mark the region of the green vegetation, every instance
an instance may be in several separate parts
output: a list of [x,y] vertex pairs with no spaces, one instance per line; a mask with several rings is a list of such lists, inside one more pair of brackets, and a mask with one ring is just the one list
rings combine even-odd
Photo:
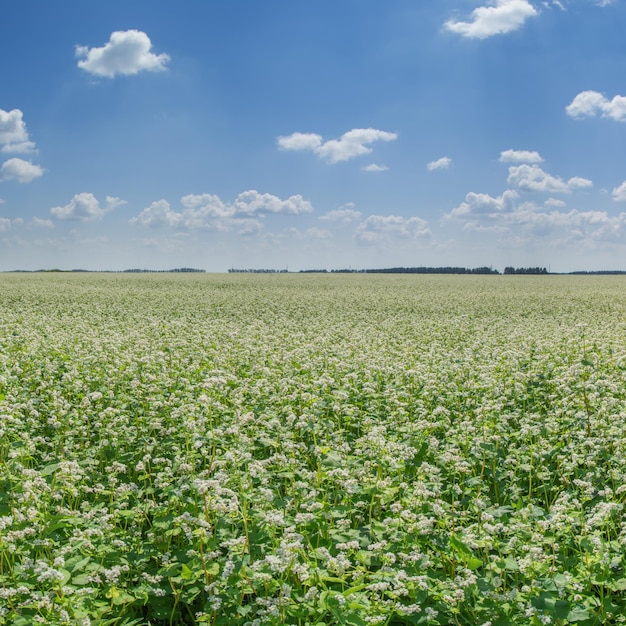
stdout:
[[33,624],[100,626],[396,624],[479,626],[570,624],[603,626],[626,623],[626,423],[626,288],[621,277],[364,275],[126,274],[49,273],[0,276],[0,626],[29,626]]

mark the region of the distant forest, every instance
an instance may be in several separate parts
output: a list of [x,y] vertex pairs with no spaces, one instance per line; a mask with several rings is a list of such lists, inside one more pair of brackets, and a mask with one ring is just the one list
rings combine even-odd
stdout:
[[[419,266],[421,267],[400,267],[365,269],[307,269],[291,272],[287,269],[229,269],[228,273],[278,274],[291,273],[361,273],[384,274],[442,274],[465,275],[501,275],[498,270],[488,266],[469,268],[452,266],[432,267]],[[501,274],[509,275],[626,275],[626,270],[608,270],[560,272],[550,272],[546,267],[521,267],[517,268],[510,266],[506,266]],[[55,272],[72,273],[185,273],[206,273],[206,270],[184,267],[166,270],[136,269],[128,269],[119,271],[74,269],[70,270],[53,269],[25,270],[13,270],[8,273],[37,273],[42,272],[51,273]]]

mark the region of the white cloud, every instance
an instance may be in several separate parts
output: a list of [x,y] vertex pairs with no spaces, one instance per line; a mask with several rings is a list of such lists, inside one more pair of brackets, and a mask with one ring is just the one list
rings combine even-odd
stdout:
[[370,128],[365,129],[353,129],[345,133],[340,138],[323,142],[321,136],[311,133],[303,133],[297,132],[287,136],[279,136],[276,141],[280,149],[292,151],[297,150],[309,150],[331,163],[335,163],[348,160],[355,157],[372,153],[371,144],[377,141],[392,141],[396,139],[398,134]]
[[19,158],[13,158],[5,161],[0,169],[0,181],[15,180],[20,183],[27,183],[43,175],[44,171],[42,167]]
[[476,216],[492,216],[512,211],[515,207],[515,202],[520,195],[514,190],[506,190],[502,195],[495,198],[487,194],[470,192],[466,195],[465,202],[461,203],[458,207],[452,210],[448,217],[455,219],[465,219],[472,218]]
[[626,200],[626,181],[624,181],[618,187],[614,188],[612,192],[613,200],[621,202]]
[[567,181],[568,187],[569,185],[570,190],[584,189],[588,189],[593,187],[593,183],[591,180],[580,177],[572,177]]
[[327,230],[320,229],[315,227],[307,229],[306,233],[312,238],[322,240],[326,240],[332,238],[332,233]]
[[12,222],[10,219],[0,217],[0,232],[6,232],[10,230],[11,230]]
[[164,71],[170,58],[166,53],[156,55],[151,52],[152,44],[148,36],[143,32],[136,30],[116,31],[111,34],[109,42],[99,48],[90,48],[83,46],[76,46],[76,56],[80,59],[77,66],[93,75],[111,78],[117,75],[133,75],[143,71]]
[[182,214],[171,210],[170,204],[166,200],[162,199],[151,204],[151,205],[143,209],[140,214],[129,220],[131,224],[138,224],[144,226],[177,226],[181,220]]
[[511,32],[521,27],[528,18],[536,16],[538,12],[528,0],[495,0],[488,5],[476,8],[471,15],[471,21],[466,22],[450,20],[444,24],[447,29],[468,38],[484,39],[491,36]]
[[550,198],[544,202],[545,207],[557,208],[561,208],[567,206],[566,202],[560,199]]
[[319,219],[329,221],[347,223],[354,221],[362,217],[362,213],[354,208],[354,203],[349,203],[336,209],[332,210],[321,216]]
[[107,213],[126,202],[118,198],[107,196],[103,207],[93,194],[84,192],[75,195],[67,205],[56,207],[50,209],[50,214],[54,217],[61,220],[74,220],[87,221],[100,219]]
[[322,143],[322,138],[319,134],[294,132],[294,133],[288,136],[278,136],[277,143],[280,149],[285,150],[292,150],[296,151],[301,150],[308,150],[315,151]]
[[0,151],[0,152],[5,153],[14,153],[27,154],[37,152],[36,147],[34,142],[28,141],[23,142],[4,145]]
[[294,195],[284,200],[267,193],[261,194],[254,190],[249,190],[239,195],[236,199],[232,206],[235,215],[281,214],[284,215],[299,215],[314,212],[311,203],[303,199],[301,195]]
[[537,151],[516,150],[510,149],[505,151],[501,152],[499,160],[501,162],[535,163],[543,162],[543,159]]
[[443,157],[439,159],[432,161],[427,164],[427,169],[430,171],[441,169],[448,169],[452,162],[452,159],[448,157]]
[[52,221],[47,219],[43,219],[38,217],[33,217],[29,223],[30,226],[38,228],[46,228],[50,229],[55,227]]
[[575,118],[592,117],[598,114],[602,117],[606,117],[618,121],[626,121],[626,96],[616,95],[612,100],[608,100],[604,95],[598,92],[589,90],[579,93],[566,108],[567,115]]
[[418,217],[413,217],[407,218],[400,216],[391,215],[387,216],[377,215],[371,215],[365,221],[358,225],[355,234],[355,239],[360,243],[369,244],[387,238],[400,238],[404,239],[415,238],[429,238],[432,234],[428,226],[428,222]]
[[[0,108],[0,144],[3,144],[3,151],[11,151],[9,146],[22,146],[29,143],[29,138],[25,123],[23,120],[23,115],[22,111],[18,109],[14,109],[10,111],[5,111]],[[20,151],[19,149],[14,151]]]
[[292,215],[302,215],[313,211],[312,205],[297,194],[283,200],[271,194],[262,194],[254,190],[249,190],[238,195],[234,202],[230,204],[224,202],[215,194],[188,195],[181,197],[182,211],[174,211],[166,200],[155,201],[129,222],[133,224],[155,227],[161,226],[178,227],[189,229],[208,229],[220,231],[236,230],[240,233],[246,234],[261,231],[261,222],[256,218],[271,214]]
[[[626,213],[622,213],[617,216],[610,216],[604,211],[581,211],[575,210],[563,211],[557,210],[565,205],[562,201],[551,199],[545,202],[546,209],[531,202],[523,202],[517,205],[518,193],[508,189],[501,197],[493,198],[485,194],[468,193],[465,202],[450,212],[444,219],[462,222],[464,230],[494,233],[506,239],[519,238],[529,241],[550,237],[554,245],[560,242],[574,242],[594,246],[606,242],[621,241],[626,235]],[[626,195],[626,181],[623,189]]]
[[524,191],[533,192],[558,193],[569,193],[575,189],[581,189],[593,187],[592,181],[579,177],[570,178],[567,182],[560,178],[549,174],[536,165],[521,164],[523,165],[509,167],[509,174],[507,182]]
[[385,165],[382,165],[373,163],[363,167],[362,170],[368,172],[379,172],[388,171],[389,167]]

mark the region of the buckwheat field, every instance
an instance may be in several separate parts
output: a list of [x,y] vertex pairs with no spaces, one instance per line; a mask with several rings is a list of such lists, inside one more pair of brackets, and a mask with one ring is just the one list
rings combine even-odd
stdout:
[[344,625],[504,626],[554,624],[609,625],[626,623],[626,277],[364,275],[54,274],[1,274],[0,280],[0,624],[5,626]]

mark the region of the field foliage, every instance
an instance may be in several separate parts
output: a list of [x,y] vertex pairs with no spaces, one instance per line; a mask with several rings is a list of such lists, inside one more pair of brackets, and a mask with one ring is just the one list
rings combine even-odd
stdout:
[[0,284],[0,626],[38,624],[87,626],[400,624],[478,626],[569,624],[604,626],[626,622],[626,281],[619,277],[287,275],[1,275]]

